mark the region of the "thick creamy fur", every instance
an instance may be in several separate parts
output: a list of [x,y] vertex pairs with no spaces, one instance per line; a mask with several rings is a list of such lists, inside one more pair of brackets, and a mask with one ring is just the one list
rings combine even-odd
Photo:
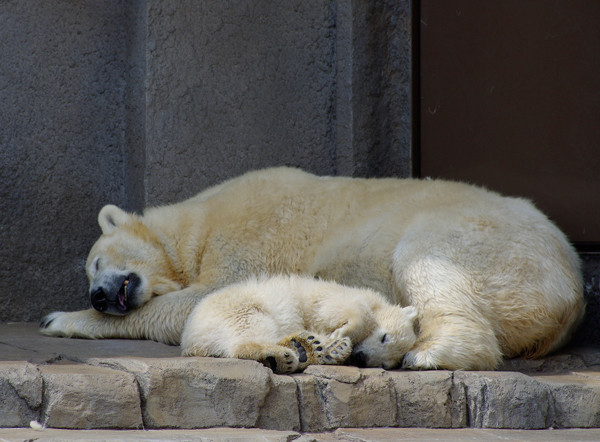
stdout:
[[70,313],[54,312],[42,320],[42,333],[61,336],[142,338],[178,344],[187,318],[198,300],[214,290],[245,279],[254,274],[306,274],[356,287],[369,287],[382,293],[392,302],[418,308],[419,341],[403,359],[407,368],[494,369],[503,356],[542,356],[564,344],[585,311],[579,258],[563,233],[527,200],[504,197],[477,187],[454,182],[389,179],[356,179],[340,177],[318,177],[295,169],[277,168],[253,172],[217,185],[182,203],[149,209],[141,217],[128,214],[113,206],[104,207],[98,218],[104,233],[89,253],[87,268],[92,287],[109,274],[135,272],[142,277],[137,296],[131,302],[136,308],[123,317],[108,315],[91,310]]
[[[279,361],[281,355],[290,353],[289,347],[282,347],[282,342],[305,330],[319,336],[321,346],[325,347],[335,340],[347,337],[354,346],[354,353],[362,355],[364,366],[392,368],[398,365],[407,351],[414,345],[416,338],[413,327],[416,311],[412,306],[402,308],[391,304],[380,294],[369,289],[353,288],[330,282],[292,275],[267,278],[255,278],[225,287],[202,299],[190,314],[181,339],[182,355],[187,356],[212,356],[251,359],[263,362],[270,357]],[[298,359],[294,356],[287,371],[292,372],[298,368]]]

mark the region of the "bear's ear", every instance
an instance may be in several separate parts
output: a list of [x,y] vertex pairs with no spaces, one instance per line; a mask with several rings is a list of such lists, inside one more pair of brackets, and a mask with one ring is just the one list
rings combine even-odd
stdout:
[[417,317],[418,313],[416,307],[412,306],[407,306],[402,309],[408,320],[413,320]]
[[108,234],[125,223],[130,219],[130,215],[116,206],[112,205],[106,205],[100,210],[98,217],[98,222],[102,230],[103,234]]

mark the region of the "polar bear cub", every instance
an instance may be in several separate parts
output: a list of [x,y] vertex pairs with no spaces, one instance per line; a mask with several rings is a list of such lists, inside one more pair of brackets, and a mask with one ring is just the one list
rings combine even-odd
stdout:
[[414,321],[417,315],[417,308],[392,305],[380,294],[370,289],[352,288],[335,283],[302,276],[257,277],[217,290],[199,302],[188,317],[181,340],[182,355],[225,357],[258,360],[278,373],[300,372],[310,364],[342,364],[350,355],[359,366],[392,368],[398,365],[415,343]]

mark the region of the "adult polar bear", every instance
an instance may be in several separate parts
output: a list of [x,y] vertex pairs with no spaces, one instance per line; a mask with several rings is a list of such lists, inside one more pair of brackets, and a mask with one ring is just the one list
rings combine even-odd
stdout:
[[130,215],[114,206],[105,206],[98,215],[103,234],[91,250],[86,264],[92,304],[97,310],[51,313],[42,320],[41,333],[58,336],[150,339],[177,345],[187,318],[197,301],[208,293],[254,274],[294,273],[311,275],[349,285],[369,287],[385,294],[391,301],[418,308],[419,338],[404,360],[404,367],[419,369],[494,369],[504,357],[524,356],[540,357],[556,349],[566,341],[585,311],[579,258],[561,231],[526,200],[504,197],[474,186],[453,182],[392,179],[356,179],[341,177],[318,177],[292,168],[277,168],[248,173],[208,189],[193,198],[177,204],[149,209],[141,216]]

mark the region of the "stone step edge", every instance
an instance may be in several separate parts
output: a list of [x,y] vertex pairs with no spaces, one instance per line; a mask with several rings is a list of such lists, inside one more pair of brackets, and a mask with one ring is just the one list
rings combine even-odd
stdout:
[[207,358],[135,358],[120,357],[90,359],[77,363],[33,364],[25,362],[0,362],[0,427],[28,427],[31,420],[53,428],[92,429],[114,428],[131,429],[238,427],[308,432],[327,431],[342,428],[394,427],[527,429],[600,427],[600,371],[593,367],[559,375],[528,375],[517,372],[388,371],[339,366],[311,366],[304,373],[289,376],[275,375],[268,369],[253,361]]

